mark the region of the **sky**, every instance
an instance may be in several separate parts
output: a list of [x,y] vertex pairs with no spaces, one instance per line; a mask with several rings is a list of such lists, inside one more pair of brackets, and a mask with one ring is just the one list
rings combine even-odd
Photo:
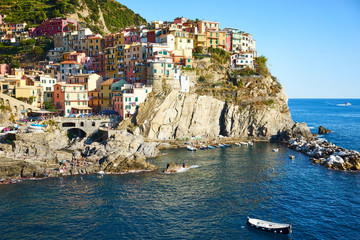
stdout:
[[210,0],[204,1],[184,0],[180,1],[156,0],[117,0],[143,17],[149,22],[154,20],[173,21],[174,18],[182,16],[191,19],[215,21],[220,22],[220,28],[231,27],[253,34],[255,40],[258,56],[263,55],[268,58],[268,67],[284,87],[287,94],[290,98],[360,98],[360,0],[299,0],[295,1],[287,0],[234,0],[220,1]]

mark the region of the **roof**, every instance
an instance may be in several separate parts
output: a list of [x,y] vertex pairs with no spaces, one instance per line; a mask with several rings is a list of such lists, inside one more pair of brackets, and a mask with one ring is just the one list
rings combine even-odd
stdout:
[[100,85],[104,86],[102,85],[111,85],[115,82],[117,81],[114,79],[108,79],[108,80],[100,84]]
[[92,108],[90,107],[72,107],[73,109],[84,110],[92,110]]
[[59,64],[76,64],[81,65],[81,64],[75,61],[64,61]]

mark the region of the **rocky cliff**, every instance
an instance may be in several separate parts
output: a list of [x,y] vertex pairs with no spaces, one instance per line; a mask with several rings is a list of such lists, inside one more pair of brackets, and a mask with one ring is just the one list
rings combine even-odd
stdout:
[[[248,138],[258,138],[264,140],[289,140],[291,136],[303,134],[305,138],[313,137],[305,124],[295,125],[291,117],[287,103],[288,99],[281,85],[270,74],[266,76],[244,77],[233,81],[226,76],[226,68],[209,62],[196,71],[201,73],[193,78],[191,83],[192,89],[191,93],[182,93],[175,89],[168,91],[156,91],[152,93],[145,103],[140,106],[137,116],[133,121],[135,125],[135,131],[139,131],[144,136],[151,139],[173,139],[199,136],[212,138],[221,136]],[[200,81],[196,79],[200,76],[209,76]],[[206,78],[211,79],[206,82]]]

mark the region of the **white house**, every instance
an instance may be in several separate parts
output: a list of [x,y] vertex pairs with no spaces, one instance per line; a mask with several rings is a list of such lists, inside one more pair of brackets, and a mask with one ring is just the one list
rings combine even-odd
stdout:
[[75,75],[82,74],[82,64],[78,63],[74,61],[65,61],[60,63],[60,71],[58,77],[58,82],[66,82],[67,77]]
[[231,56],[231,63],[232,67],[241,69],[248,68],[254,69],[254,54],[249,52],[247,53],[241,53],[235,54]]

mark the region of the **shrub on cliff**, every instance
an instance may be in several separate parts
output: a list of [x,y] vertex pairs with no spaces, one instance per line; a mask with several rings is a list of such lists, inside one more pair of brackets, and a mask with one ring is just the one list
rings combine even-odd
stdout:
[[265,76],[269,74],[269,71],[267,67],[266,63],[268,59],[264,56],[263,55],[259,57],[256,57],[255,60],[255,66],[257,73],[263,76]]

